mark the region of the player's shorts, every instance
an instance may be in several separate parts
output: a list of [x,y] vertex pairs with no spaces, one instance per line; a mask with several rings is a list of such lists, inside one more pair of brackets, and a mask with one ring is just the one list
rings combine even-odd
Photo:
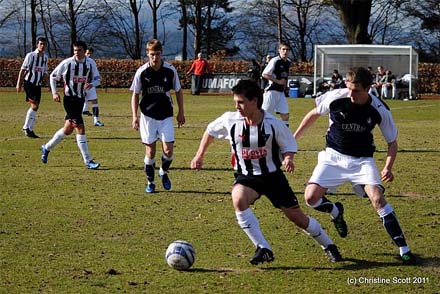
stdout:
[[354,157],[342,154],[331,148],[326,148],[325,151],[321,151],[318,156],[318,163],[314,170],[309,182],[317,184],[333,193],[336,191],[337,187],[347,182],[351,183],[354,192],[362,197],[366,196],[364,189],[363,190],[364,185],[375,185],[384,190],[381,184],[381,178],[376,164],[373,157]]
[[274,112],[285,114],[289,113],[289,110],[285,94],[282,92],[277,91],[273,90],[268,90],[270,91],[265,91],[263,95],[263,100],[262,109],[270,113],[276,113]]
[[163,120],[157,120],[147,116],[141,113],[140,120],[140,126],[139,126],[141,138],[142,143],[147,144],[151,144],[159,140],[167,143],[174,142],[175,138],[174,133],[173,121],[173,117],[169,117]]
[[234,184],[240,184],[250,188],[257,192],[260,196],[265,194],[271,202],[274,207],[279,208],[290,208],[299,207],[299,203],[284,174],[281,170],[275,172],[264,175],[257,175],[251,176],[239,174],[235,174],[235,179]]
[[36,104],[40,103],[41,99],[41,86],[38,86],[31,83],[25,80],[23,85],[26,95],[26,102],[34,103]]
[[96,89],[97,88],[93,87],[87,90],[85,90],[86,95],[85,97],[85,101],[88,101],[97,99],[97,94]]
[[64,96],[63,102],[64,108],[66,112],[65,120],[69,120],[73,125],[79,125],[84,124],[82,116],[82,112],[85,100],[76,96]]

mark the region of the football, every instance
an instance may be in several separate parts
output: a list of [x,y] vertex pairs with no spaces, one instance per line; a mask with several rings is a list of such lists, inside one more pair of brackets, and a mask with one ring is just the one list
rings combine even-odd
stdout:
[[195,260],[195,251],[193,245],[185,241],[180,240],[176,240],[169,245],[166,251],[165,258],[168,265],[173,268],[177,270],[186,270],[190,268],[193,264]]

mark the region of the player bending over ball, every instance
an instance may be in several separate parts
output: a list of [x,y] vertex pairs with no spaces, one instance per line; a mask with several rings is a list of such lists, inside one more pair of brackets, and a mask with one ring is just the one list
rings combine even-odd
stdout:
[[[330,123],[326,137],[326,150],[319,153],[317,166],[316,166],[305,190],[305,199],[307,204],[317,210],[331,214],[337,231],[342,238],[347,236],[347,225],[343,218],[344,209],[341,203],[332,203],[324,195],[328,189],[333,189],[346,182],[350,182],[355,192],[361,196],[368,197],[381,219],[386,230],[399,249],[403,264],[416,264],[416,258],[411,252],[407,244],[396,215],[391,205],[386,202],[384,195],[384,188],[380,181],[391,182],[394,178],[392,171],[398,148],[397,141],[397,130],[390,111],[386,104],[375,96],[367,94],[372,81],[372,76],[368,70],[360,67],[350,70],[346,76],[346,89],[339,89],[327,92],[315,100],[317,106],[306,115],[294,134],[296,140],[322,115],[329,115]],[[375,149],[372,130],[378,125],[388,145],[387,155],[385,165],[380,174],[373,157]]]
[[342,261],[342,258],[337,247],[315,219],[304,214],[300,208],[296,197],[281,169],[282,165],[289,174],[294,171],[293,157],[297,150],[296,142],[288,128],[283,122],[261,108],[263,100],[262,90],[255,82],[248,80],[241,80],[232,88],[234,101],[237,112],[227,112],[209,124],[202,137],[199,149],[191,162],[191,168],[199,170],[203,167],[203,161],[206,150],[215,138],[223,138],[229,140],[235,159],[235,179],[232,189],[232,200],[237,220],[239,225],[253,243],[256,248],[255,254],[249,262],[254,265],[265,262],[272,262],[274,258],[271,247],[261,231],[256,217],[249,207],[263,194],[267,196],[274,206],[284,212],[287,218],[303,230],[320,244],[332,262]]

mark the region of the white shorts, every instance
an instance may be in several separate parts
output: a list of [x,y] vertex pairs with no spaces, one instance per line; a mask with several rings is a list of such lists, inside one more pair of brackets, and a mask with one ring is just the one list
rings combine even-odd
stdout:
[[163,120],[156,120],[141,113],[140,120],[140,126],[139,126],[141,138],[142,143],[147,144],[151,144],[159,140],[163,142],[174,142],[175,138],[174,136],[173,117],[170,117]]
[[85,90],[86,96],[85,95],[85,100],[88,101],[97,99],[97,94],[96,89],[97,88],[93,87],[87,90]]
[[276,112],[284,114],[288,114],[289,112],[287,101],[284,92],[275,91],[273,90],[268,90],[270,91],[265,91],[263,95],[263,100],[262,109],[270,113],[274,113]]
[[324,188],[328,188],[333,194],[339,185],[350,182],[355,193],[362,197],[366,196],[364,189],[363,190],[364,185],[374,185],[378,186],[383,190],[381,183],[381,178],[376,164],[373,157],[354,157],[342,154],[330,148],[326,148],[325,151],[319,152],[318,159],[318,163],[314,170],[309,182],[317,184]]

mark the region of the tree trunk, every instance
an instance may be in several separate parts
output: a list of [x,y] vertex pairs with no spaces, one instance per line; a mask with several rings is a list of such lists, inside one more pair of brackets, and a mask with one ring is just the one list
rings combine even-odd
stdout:
[[335,6],[338,10],[340,14],[340,18],[344,26],[345,31],[347,36],[347,39],[350,44],[371,44],[372,41],[370,36],[368,33],[368,26],[371,12],[372,0],[364,0],[360,1],[356,0],[334,0],[333,2]]
[[196,0],[196,13],[195,22],[196,30],[194,44],[194,56],[196,56],[200,51],[201,53],[201,45],[202,25],[202,15],[201,17],[202,11],[202,5],[201,0]]
[[182,60],[187,60],[187,46],[188,26],[188,20],[187,9],[187,5],[185,0],[181,0],[180,3],[182,16],[182,20],[181,25],[183,32],[183,37],[182,35],[183,40],[182,45]]
[[281,43],[283,42],[282,31],[282,19],[281,6],[281,2],[280,0],[276,0],[277,10],[277,17],[278,35],[278,39],[279,43]]

